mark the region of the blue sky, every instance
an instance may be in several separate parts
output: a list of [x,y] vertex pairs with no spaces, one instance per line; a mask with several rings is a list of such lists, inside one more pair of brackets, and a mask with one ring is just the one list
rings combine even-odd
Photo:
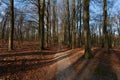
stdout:
[[[102,15],[104,13],[102,11],[103,6],[100,6],[98,7],[98,5],[94,3],[92,3],[90,4],[90,8],[92,11],[96,13],[90,13],[91,14],[91,17],[95,17],[96,14]],[[120,12],[120,0],[113,0],[113,1],[116,1],[115,4],[113,6],[112,10],[107,14],[111,13],[115,15],[115,14],[118,14],[118,10]],[[18,9],[22,9],[24,7],[23,3],[19,3],[19,2],[17,2],[18,0],[15,0],[15,7],[17,7]],[[4,10],[5,10],[5,8],[7,8],[7,6],[5,4],[3,4],[0,6],[0,12],[2,15],[4,15]],[[61,3],[62,2],[62,0],[57,0],[58,3],[63,4]],[[27,14],[27,17],[26,18],[30,18],[31,20],[30,15]],[[95,23],[95,21],[90,21],[90,25],[92,22]],[[3,0],[3,1],[8,1],[8,0]],[[0,21],[3,20],[0,18]],[[33,14],[31,14],[32,16],[34,16]],[[1,0],[0,1],[1,2]],[[93,5],[95,5],[93,6]],[[28,7],[29,8],[29,6]],[[71,0],[70,0],[71,1]],[[102,1],[102,0],[101,0]],[[71,3],[71,2],[70,3]],[[109,7],[108,8],[109,8]]]
[[[116,2],[116,3],[113,10],[115,13],[116,10],[120,10],[120,0],[115,0]],[[15,5],[17,7],[22,7],[22,3],[19,3],[15,1],[17,1],[19,0],[14,0],[15,2]],[[0,6],[0,10],[2,7],[2,9],[6,6],[4,5],[2,6]],[[59,4],[61,1],[62,3],[62,0],[57,0]],[[1,3],[2,0],[0,0]],[[93,9],[95,10],[94,7]],[[96,12],[98,12],[97,10]],[[97,6],[96,7],[97,9]]]
[[[111,13],[112,13],[116,14],[119,10],[120,12],[120,0],[115,0],[116,2],[114,5],[114,6],[111,11]],[[102,5],[101,7],[97,7],[99,6],[94,4],[94,7],[92,6],[93,4],[91,4],[91,8],[93,12],[94,10],[95,14],[103,13],[102,12]],[[15,5],[16,7],[20,9],[20,8],[24,7],[23,3],[19,3],[15,1],[18,1],[19,0],[14,0],[15,2]],[[0,5],[0,11],[3,15],[4,13],[4,9],[8,6],[5,6],[4,3],[1,7]],[[61,4],[62,0],[57,0],[59,4],[60,2]],[[5,1],[9,1],[7,0],[2,0]],[[0,1],[1,3],[1,0]],[[70,1],[71,1],[72,0],[70,0]]]

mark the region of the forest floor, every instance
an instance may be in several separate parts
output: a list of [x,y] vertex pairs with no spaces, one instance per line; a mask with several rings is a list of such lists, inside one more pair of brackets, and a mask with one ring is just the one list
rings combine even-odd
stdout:
[[111,49],[109,55],[105,49],[97,48],[99,47],[92,48],[92,51],[94,55],[94,58],[92,59],[85,59],[81,56],[84,54],[84,49],[82,48],[78,48],[70,50],[67,47],[63,46],[57,45],[53,48],[50,48],[45,50],[39,51],[41,50],[36,50],[38,47],[38,43],[34,43],[30,42],[32,43],[23,43],[24,46],[21,45],[21,47],[16,47],[16,49],[12,51],[8,52],[6,46],[8,45],[4,43],[0,44],[0,80],[120,80],[120,49]]

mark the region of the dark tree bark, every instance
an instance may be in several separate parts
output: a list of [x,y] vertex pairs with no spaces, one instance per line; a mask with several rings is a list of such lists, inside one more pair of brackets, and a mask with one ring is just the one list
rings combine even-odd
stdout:
[[13,50],[13,44],[14,32],[14,0],[10,0],[10,25],[9,38],[8,50],[10,51]]
[[44,16],[45,4],[45,0],[43,0],[42,5],[40,1],[41,0],[38,0],[38,7],[39,21],[39,31],[38,29],[39,34],[39,38],[40,44],[39,48],[40,50],[44,49]]
[[107,16],[107,0],[104,0],[104,7],[103,8],[104,12],[103,10],[104,14],[104,21],[103,25],[104,23],[103,28],[103,47],[108,50],[109,53],[109,44],[108,37],[107,24],[108,23]]
[[70,27],[71,29],[70,22],[70,15],[69,4],[69,0],[66,0],[67,2],[66,1],[67,5],[67,18],[68,30],[68,45],[71,49],[71,33],[70,35],[71,32]]

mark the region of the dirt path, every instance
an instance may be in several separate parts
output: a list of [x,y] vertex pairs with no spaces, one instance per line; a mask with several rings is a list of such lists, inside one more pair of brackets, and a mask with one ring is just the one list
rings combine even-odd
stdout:
[[[120,63],[119,65],[120,61],[120,52],[116,52],[115,50],[111,50],[111,54],[109,54],[103,49],[95,49],[93,50],[93,54],[95,54],[95,55],[93,59],[84,59],[79,56],[79,58],[76,52],[76,55],[74,55],[75,58],[70,57],[65,59],[63,60],[65,61],[61,61],[57,62],[57,69],[58,73],[56,74],[52,80],[120,80]],[[82,52],[83,54],[83,51]]]
[[[68,76],[72,72],[76,71],[74,70],[74,67],[70,65],[73,65],[73,63],[74,63],[82,57],[84,50],[79,50],[79,49],[76,49],[76,50],[71,50],[72,52],[71,53],[74,54],[72,56],[68,57],[60,61],[59,61],[56,63],[57,71],[56,74],[52,80],[72,80],[73,75],[75,74],[73,73],[73,75]],[[56,56],[56,55],[55,55]],[[71,67],[70,66],[71,66]],[[69,68],[70,67],[70,68]],[[67,70],[66,70],[67,69]]]

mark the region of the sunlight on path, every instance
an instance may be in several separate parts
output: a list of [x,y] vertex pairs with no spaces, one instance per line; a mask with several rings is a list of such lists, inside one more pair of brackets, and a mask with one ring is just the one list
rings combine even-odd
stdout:
[[[72,53],[73,55],[62,60],[61,60],[56,63],[56,67],[57,67],[57,72],[55,73],[60,74],[58,76],[55,76],[55,78],[54,78],[55,80],[70,80],[71,77],[74,77],[75,75],[74,76],[71,75],[71,76],[68,76],[68,74],[70,74],[71,72],[75,72],[74,67],[70,67],[70,68],[67,67],[71,66],[73,63],[76,62],[81,56],[79,53],[81,53],[81,51],[74,52]],[[55,55],[55,58],[58,54]],[[67,51],[69,52],[73,50]],[[60,48],[58,49],[59,52]],[[66,54],[69,54],[69,53],[66,53]],[[67,70],[65,70],[66,68]],[[62,71],[63,73],[61,73]],[[68,68],[68,69],[67,69]],[[65,70],[65,71],[64,71]]]
[[[67,77],[69,77],[67,76],[68,74],[67,73],[69,73],[74,70],[73,68],[67,69],[67,71],[64,72],[64,74],[59,72],[61,72],[68,67],[71,65],[71,62],[69,58],[66,58],[66,59],[61,61],[56,64],[56,67],[57,67],[57,72],[56,73],[59,74],[59,76],[55,76],[55,80],[67,80]],[[60,73],[60,74],[59,73]]]
[[[70,61],[69,57],[66,58],[56,63],[57,70],[56,74],[57,72],[57,74],[71,65],[71,61]],[[59,76],[61,77],[57,76],[55,78],[56,80],[60,80],[61,79],[59,78],[64,79],[64,76]],[[59,53],[60,48],[60,44],[58,50]],[[58,54],[55,55],[55,56],[56,57]],[[68,71],[70,71],[69,69]]]
[[[63,70],[68,67],[71,63],[70,59],[69,58],[68,56],[66,59],[65,57],[65,59],[58,62],[57,63],[57,70],[59,73],[62,69]],[[60,50],[60,46],[59,44],[58,53]],[[56,52],[55,57],[59,55],[57,54]]]

